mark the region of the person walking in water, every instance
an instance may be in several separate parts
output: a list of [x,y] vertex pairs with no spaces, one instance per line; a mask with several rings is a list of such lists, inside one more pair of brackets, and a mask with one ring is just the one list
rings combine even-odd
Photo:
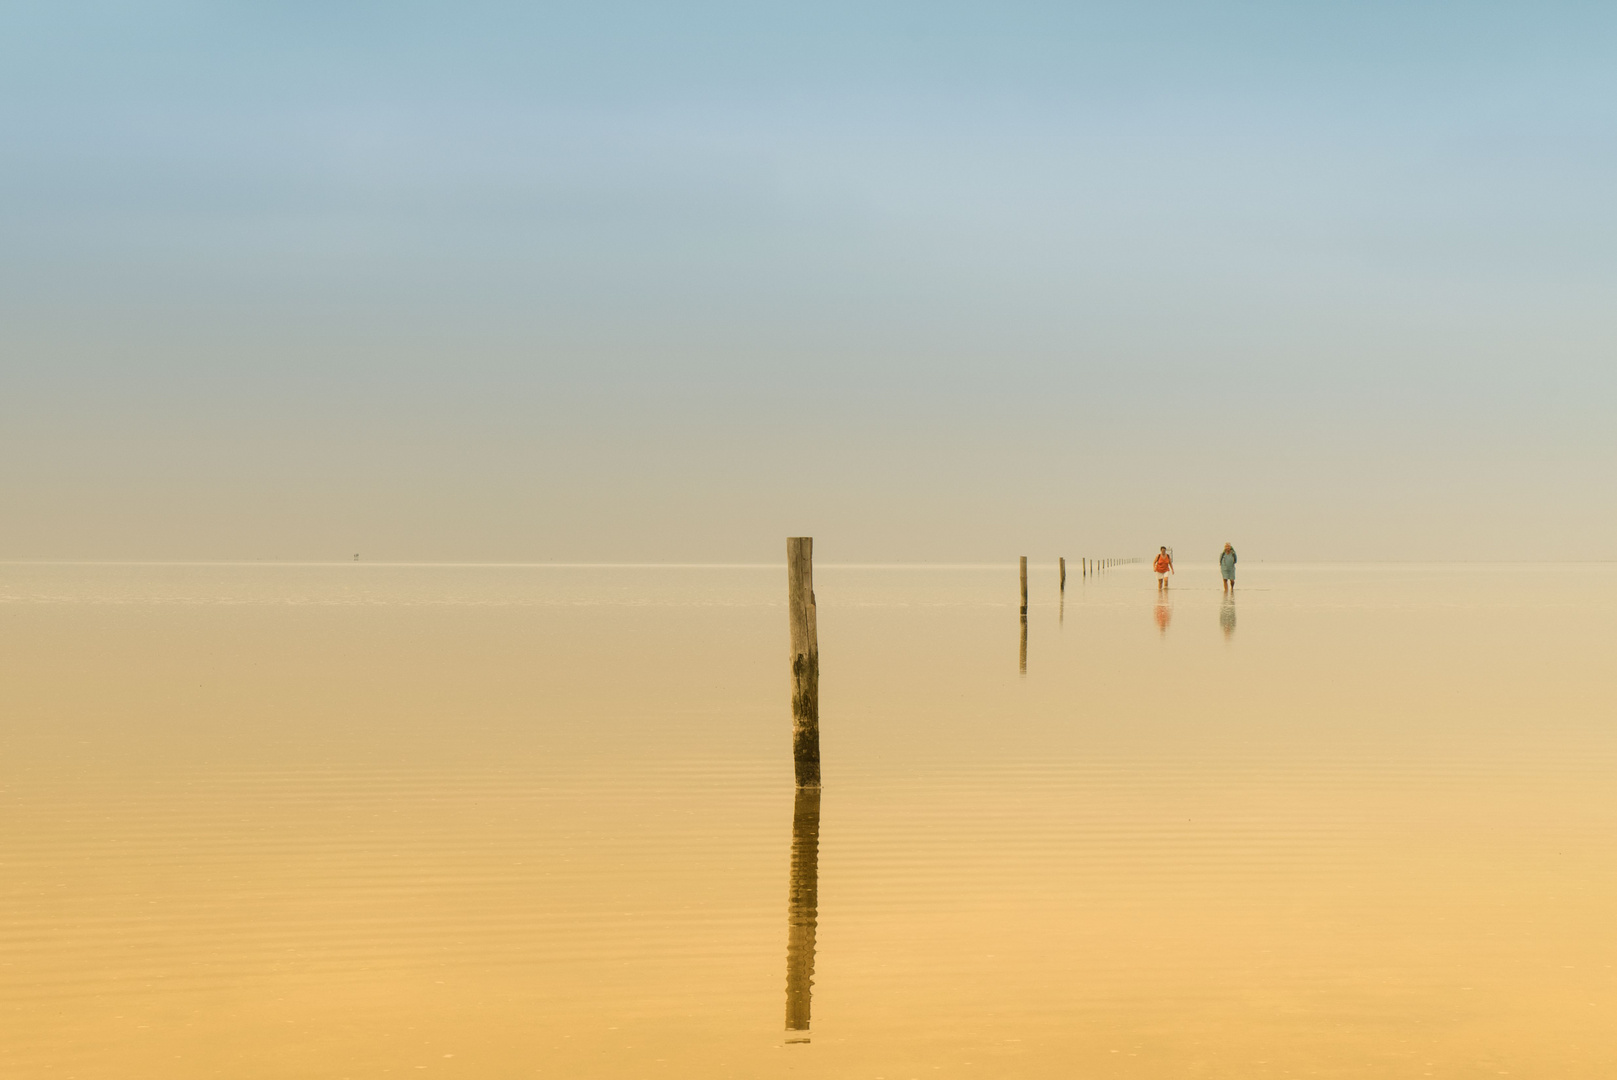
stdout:
[[1163,545],[1152,566],[1158,575],[1158,585],[1159,590],[1167,588],[1167,576],[1174,572],[1172,558],[1167,547]]
[[1237,555],[1231,544],[1227,542],[1219,558],[1219,562],[1223,584],[1224,591],[1232,594],[1235,584],[1235,569],[1237,561]]

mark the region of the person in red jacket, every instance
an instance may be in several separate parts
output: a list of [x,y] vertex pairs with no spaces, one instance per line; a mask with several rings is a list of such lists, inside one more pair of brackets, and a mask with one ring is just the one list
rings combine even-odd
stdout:
[[1160,550],[1159,554],[1154,561],[1153,566],[1158,575],[1158,590],[1167,588],[1167,578],[1169,574],[1174,572],[1172,558],[1167,547],[1163,546]]

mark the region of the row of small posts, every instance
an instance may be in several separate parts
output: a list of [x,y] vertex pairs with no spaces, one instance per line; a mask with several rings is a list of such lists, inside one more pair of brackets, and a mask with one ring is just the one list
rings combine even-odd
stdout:
[[[1096,559],[1083,558],[1079,560],[1081,573],[1086,577],[1119,566],[1138,563],[1142,560],[1135,558],[1118,558]],[[1020,589],[1020,613],[1025,619],[1028,609],[1028,585],[1027,556],[1019,556]],[[1066,559],[1063,557],[1058,560],[1060,589],[1064,590],[1067,578]]]
[[[1019,556],[1020,595],[1020,617],[1021,625],[1019,659],[1019,670],[1025,675],[1027,663],[1027,634],[1028,588],[1027,556]],[[1079,562],[1082,575],[1088,577],[1118,566],[1141,562],[1136,558],[1105,558],[1099,559],[1081,558]],[[1062,616],[1064,620],[1064,593],[1067,576],[1066,560],[1062,556],[1058,559],[1059,577],[1059,586],[1062,598]]]
[[[817,927],[817,864],[821,793],[821,774],[819,741],[817,616],[812,577],[812,537],[795,537],[787,539],[788,609],[791,656],[792,752],[796,787],[789,873],[786,1011],[786,1042],[808,1043]],[[1026,555],[1020,558],[1021,671],[1026,672],[1028,591]],[[1136,559],[1096,559],[1080,558],[1080,572],[1087,577],[1119,565],[1140,562]],[[1064,597],[1066,560],[1059,559],[1060,587]]]
[[[793,738],[793,756],[796,785],[800,788],[819,788],[821,783],[818,720],[818,666],[817,621],[812,572],[812,537],[795,537],[787,539],[788,608],[791,648]],[[1135,558],[1080,558],[1080,572],[1086,577],[1119,566],[1141,562]],[[1025,664],[1025,625],[1028,609],[1027,557],[1022,555],[1019,559],[1020,593],[1020,614],[1024,624],[1024,668]],[[1058,560],[1060,589],[1064,591],[1067,575],[1065,557]]]
[[[800,789],[818,789],[821,783],[818,718],[818,667],[817,622],[812,573],[812,537],[795,537],[787,539],[788,605],[791,651],[793,737],[792,748],[796,786]],[[1027,556],[1019,557],[1020,596],[1020,615],[1022,623],[1021,668],[1026,668],[1026,623],[1028,608]],[[1138,563],[1136,558],[1080,558],[1080,572],[1086,577],[1123,565]],[[1060,588],[1064,594],[1067,574],[1065,557],[1058,560]]]

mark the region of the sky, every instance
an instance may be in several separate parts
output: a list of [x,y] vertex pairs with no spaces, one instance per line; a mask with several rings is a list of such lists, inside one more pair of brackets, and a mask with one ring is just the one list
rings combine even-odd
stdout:
[[595,561],[780,560],[786,535],[813,535],[827,561],[987,561],[1136,555],[1169,543],[1184,559],[1233,541],[1245,560],[1617,559],[1617,6],[1604,3],[715,4],[8,3],[0,17],[0,559]]

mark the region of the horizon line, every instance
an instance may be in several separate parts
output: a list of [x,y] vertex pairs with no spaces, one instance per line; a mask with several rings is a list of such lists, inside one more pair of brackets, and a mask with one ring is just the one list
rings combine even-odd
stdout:
[[[0,559],[0,566],[194,566],[239,567],[262,566],[299,567],[486,568],[661,569],[784,569],[787,562],[592,562],[440,561],[402,560],[290,560],[268,559],[240,560],[37,559]],[[1599,565],[1615,563],[1617,559],[1440,559],[1271,560],[1250,558],[1249,562],[1298,566],[1409,565]],[[828,569],[1001,569],[1017,567],[1017,561],[999,562],[821,562],[817,566]],[[1054,559],[1048,563],[1030,561],[1030,565],[1058,566]],[[1144,557],[1136,563],[1126,565],[1146,566]]]

